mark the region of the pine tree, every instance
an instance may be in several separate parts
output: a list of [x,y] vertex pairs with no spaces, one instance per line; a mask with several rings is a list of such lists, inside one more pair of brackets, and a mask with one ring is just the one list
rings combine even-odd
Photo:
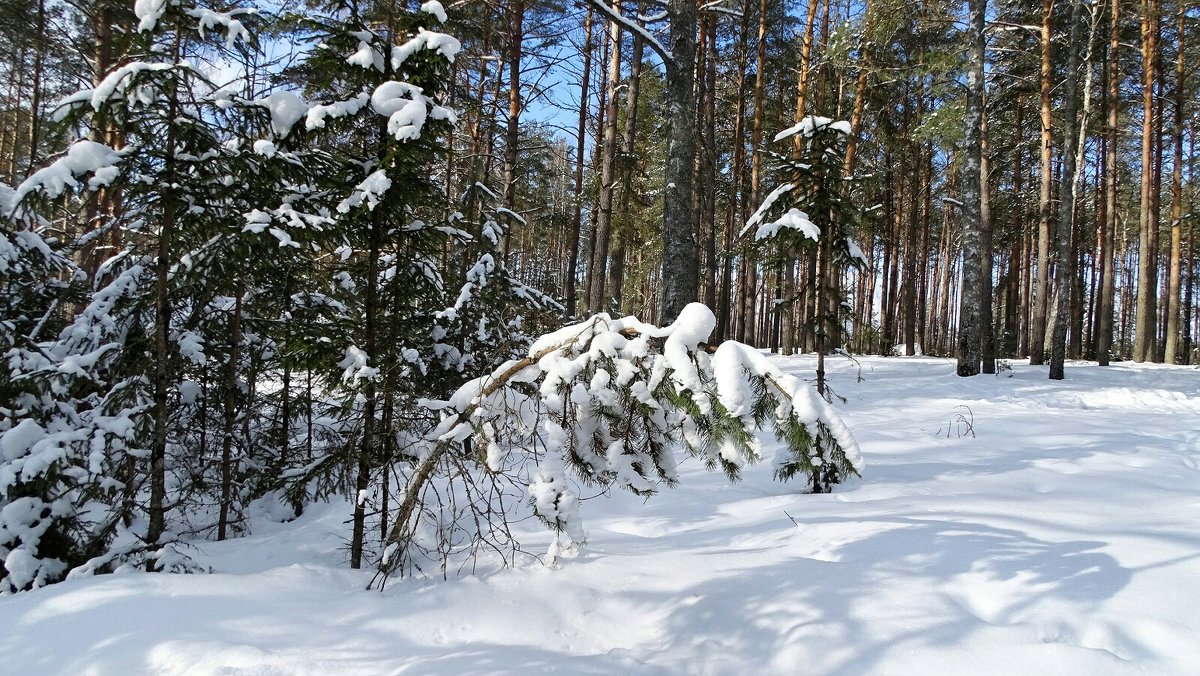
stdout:
[[[845,156],[850,130],[849,123],[808,115],[792,127],[776,136],[776,140],[795,139],[796,152],[790,157],[776,156],[778,174],[786,181],[771,192],[747,222],[743,235],[754,229],[753,238],[756,242],[783,242],[774,251],[782,252],[810,250],[817,262],[812,291],[816,297],[815,309],[806,328],[815,334],[818,360],[817,389],[822,395],[826,394],[824,354],[845,345],[844,320],[849,310],[841,296],[840,271],[848,266],[862,268],[866,262],[862,251],[850,236],[864,219],[864,213],[855,207],[851,190],[860,181],[847,174]],[[776,312],[790,312],[794,297],[777,300]],[[779,254],[781,264],[789,266],[794,263],[786,253]],[[778,220],[766,223],[769,214],[780,213]]]
[[[86,302],[56,338],[31,346],[20,366],[18,398],[39,404],[42,414],[26,413],[23,434],[5,433],[4,442],[13,446],[6,498],[42,499],[43,509],[25,511],[41,530],[60,534],[52,547],[39,549],[29,541],[20,557],[45,562],[44,575],[14,577],[9,586],[16,589],[53,580],[75,565],[86,571],[108,568],[125,561],[143,561],[150,569],[179,569],[191,566],[171,545],[177,538],[168,520],[168,488],[184,482],[179,474],[188,464],[181,438],[189,391],[185,363],[204,363],[205,337],[193,329],[206,301],[188,286],[213,232],[208,209],[228,207],[233,183],[224,181],[229,137],[207,83],[190,61],[210,39],[217,49],[238,49],[249,40],[244,11],[216,12],[195,4],[138,3],[134,10],[139,20],[130,61],[105,74],[95,87],[70,96],[60,104],[56,117],[84,133],[63,154],[17,187],[13,197],[16,219],[33,224],[65,194],[81,203],[97,188],[120,189],[124,208],[87,237],[120,228],[129,234],[130,246],[102,264]],[[119,129],[123,144],[120,149],[89,139],[90,131]],[[3,507],[15,514],[17,501]]]

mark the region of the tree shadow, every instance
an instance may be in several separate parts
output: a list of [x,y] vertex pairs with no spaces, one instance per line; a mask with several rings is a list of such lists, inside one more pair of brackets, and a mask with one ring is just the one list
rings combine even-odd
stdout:
[[[796,555],[779,565],[727,570],[690,590],[691,596],[682,601],[662,598],[662,603],[673,603],[665,637],[651,648],[663,660],[687,657],[706,667],[695,672],[728,673],[739,669],[724,656],[762,656],[759,673],[792,669],[802,673],[861,674],[884,665],[890,655],[925,647],[967,646],[975,632],[989,626],[1006,626],[1034,620],[1042,603],[1067,603],[1085,613],[1129,584],[1132,572],[1100,550],[1106,543],[1093,540],[1047,541],[1016,529],[1000,528],[977,521],[952,522],[899,516],[872,518],[882,530],[831,549],[822,559]],[[825,524],[840,528],[860,522],[848,519],[802,519],[795,538],[803,538],[803,528]],[[904,580],[905,590],[887,589],[888,581]],[[921,616],[906,615],[919,609]]]

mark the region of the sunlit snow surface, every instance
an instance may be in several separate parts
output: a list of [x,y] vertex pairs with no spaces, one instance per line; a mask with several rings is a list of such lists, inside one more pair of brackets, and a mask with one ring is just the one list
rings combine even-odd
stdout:
[[[1200,664],[1200,371],[1180,367],[1068,365],[1066,382],[1047,382],[1044,368],[1019,364],[999,377],[955,378],[951,361],[926,358],[862,358],[860,384],[855,363],[830,358],[834,390],[850,401],[838,406],[862,446],[868,474],[828,495],[797,495],[798,485],[772,483],[769,466],[751,467],[735,486],[685,460],[680,488],[645,501],[626,495],[588,500],[582,505],[590,543],[555,571],[536,564],[479,577],[393,582],[384,593],[363,590],[370,576],[344,568],[347,505],[314,508],[290,525],[259,519],[249,539],[201,546],[216,575],[102,575],[0,600],[0,674],[226,674],[525,673],[594,674],[1196,674]],[[813,358],[778,359],[787,372],[810,378]],[[546,540],[531,523],[519,525],[530,532],[529,550],[544,551]]]

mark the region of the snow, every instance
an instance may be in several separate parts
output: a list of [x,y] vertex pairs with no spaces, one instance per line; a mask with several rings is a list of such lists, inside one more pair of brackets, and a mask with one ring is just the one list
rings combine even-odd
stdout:
[[414,140],[420,137],[421,130],[427,117],[426,97],[422,96],[420,88],[405,82],[389,81],[377,86],[371,97],[371,104],[374,111],[380,115],[388,118],[388,133],[401,141]]
[[306,118],[306,129],[311,130],[318,128],[325,128],[326,118],[337,118],[357,114],[367,103],[369,99],[367,94],[363,93],[353,99],[321,105],[314,105],[308,110]]
[[[4,433],[0,433],[0,458],[10,461],[25,455],[38,442],[46,438],[46,432],[36,421],[26,418]],[[0,489],[5,488],[1,484]]]
[[372,380],[376,378],[379,372],[378,368],[368,366],[369,356],[366,352],[356,346],[352,345],[347,347],[343,360],[338,363],[338,367],[344,369],[343,380],[350,383],[363,379]]
[[382,73],[384,66],[383,55],[365,41],[360,41],[356,52],[346,59],[348,64],[357,66],[366,69],[374,68]]
[[[150,87],[142,86],[136,87],[132,93],[128,92],[130,84],[142,73],[168,70],[174,67],[187,67],[183,64],[159,63],[136,61],[124,65],[112,71],[90,92],[90,104],[93,110],[98,111],[112,98],[116,95],[126,95],[131,102],[137,101],[144,103],[148,103],[154,100],[154,94]],[[67,100],[73,103],[78,102],[76,97]],[[139,0],[139,5],[144,0]]]
[[178,347],[181,356],[199,366],[203,366],[206,362],[207,358],[204,352],[204,343],[202,337],[194,332],[185,330],[177,338]]
[[852,258],[858,261],[865,266],[869,266],[870,262],[863,251],[859,244],[852,239],[847,238],[846,242],[849,254]]
[[253,143],[253,149],[254,153],[269,158],[274,157],[277,151],[275,144],[267,140],[258,140]]
[[700,303],[693,302],[685,306],[671,326],[663,348],[663,355],[666,366],[672,370],[671,376],[679,386],[680,390],[687,389],[695,393],[702,393],[704,388],[692,360],[692,355],[697,345],[708,340],[716,325],[716,317],[708,307]]
[[244,25],[236,16],[257,13],[255,9],[240,9],[225,13],[202,8],[197,8],[186,11],[189,16],[196,19],[199,23],[198,30],[202,38],[206,37],[208,32],[220,27],[225,29],[225,48],[232,50],[238,40],[249,43],[251,38],[250,34]]
[[159,19],[165,14],[167,6],[167,0],[135,0],[134,7],[135,16],[139,19],[138,32],[145,32],[154,30]]
[[851,135],[851,125],[846,121],[835,121],[830,118],[810,115],[805,117],[795,125],[778,133],[774,138],[776,142],[786,139],[798,133],[807,138],[811,138],[816,132],[826,129],[838,132],[847,136]]
[[[432,50],[453,62],[457,55],[462,49],[460,41],[450,35],[442,33],[419,28],[417,35],[409,39],[403,44],[392,48],[391,55],[391,65],[394,70],[398,70],[408,58],[423,50]],[[379,70],[383,70],[380,65]]]
[[80,184],[77,179],[81,174],[92,173],[92,177],[87,182],[88,188],[95,189],[108,184],[117,177],[118,171],[117,165],[123,156],[122,152],[117,151],[106,145],[88,140],[81,140],[74,143],[68,150],[64,156],[57,159],[48,166],[38,170],[18,186],[12,199],[14,204],[19,203],[29,193],[40,190],[48,197],[56,198],[68,187],[76,187]]
[[[687,459],[680,463],[680,486],[648,500],[621,492],[545,509],[586,511],[587,545],[574,556],[557,556],[552,567],[533,562],[487,575],[393,581],[384,592],[363,591],[373,572],[349,570],[344,561],[350,503],[316,504],[292,523],[278,523],[270,504],[250,512],[253,536],[199,545],[198,556],[214,575],[123,574],[81,578],[0,600],[0,670],[6,673],[173,674],[325,673],[950,674],[1193,674],[1200,659],[1198,498],[1200,483],[1200,376],[1195,369],[1154,365],[1068,363],[1066,381],[1047,382],[1045,369],[1019,362],[999,377],[956,378],[951,360],[931,358],[829,357],[830,384],[849,402],[836,404],[870,463],[865,475],[824,495],[806,495],[771,479],[769,466],[748,467],[737,485]],[[811,378],[815,359],[808,356],[764,359],[786,377]],[[532,522],[514,525],[529,551],[542,551],[554,538]],[[551,496],[561,473],[547,467],[534,499]]]
[[745,227],[739,232],[739,237],[743,236],[752,227],[761,223],[776,201],[789,192],[795,189],[795,184],[786,183],[777,187],[765,198],[763,202],[756,211],[746,223]]
[[338,204],[337,211],[343,214],[349,213],[351,209],[361,206],[365,200],[369,210],[374,210],[381,198],[391,187],[391,181],[385,170],[380,169],[367,176],[355,189],[350,196]]
[[756,232],[755,239],[760,240],[769,239],[777,235],[781,229],[788,229],[797,230],[810,239],[816,241],[820,233],[819,227],[812,223],[807,214],[796,208],[791,208],[777,221],[761,225]]
[[286,136],[299,119],[312,114],[302,99],[294,91],[280,90],[253,102],[258,105],[267,108],[270,113],[273,133],[278,137]]
[[443,6],[438,0],[429,0],[423,3],[420,8],[421,11],[432,15],[437,19],[439,23],[445,23],[449,20]]

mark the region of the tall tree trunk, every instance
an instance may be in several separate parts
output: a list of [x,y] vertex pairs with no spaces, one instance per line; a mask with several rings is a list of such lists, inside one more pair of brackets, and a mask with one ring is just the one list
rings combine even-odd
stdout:
[[1101,281],[1098,334],[1096,338],[1096,350],[1098,363],[1102,366],[1109,365],[1113,336],[1115,234],[1117,225],[1118,130],[1120,101],[1120,62],[1119,58],[1120,34],[1120,0],[1111,0],[1110,35],[1108,62],[1109,66],[1108,77],[1106,141],[1105,218],[1101,267]]
[[[738,227],[738,200],[731,197],[727,202],[718,299],[716,340],[728,339],[732,334],[733,265],[735,257],[734,234]],[[759,0],[758,35],[754,97],[754,129],[752,133],[752,146],[750,203],[757,205],[759,200],[758,187],[760,164],[760,155],[758,146],[761,142],[762,106],[764,79],[762,69],[765,58],[765,0]],[[746,86],[745,69],[741,68],[737,77],[738,82],[733,135],[733,144],[731,173],[732,195],[738,195],[743,191],[745,154],[744,133],[746,105]],[[742,37],[744,41],[749,31],[748,21],[750,5],[748,0],[743,3]],[[746,265],[746,255],[742,254],[741,264]],[[745,56],[739,55],[740,62],[744,63]]]
[[671,324],[685,306],[696,299],[698,282],[694,259],[696,240],[691,208],[693,190],[692,159],[694,155],[696,119],[690,114],[694,107],[694,64],[696,44],[697,8],[695,0],[669,0],[667,10],[670,17],[669,48],[671,55],[667,68],[666,105],[669,124],[665,178],[663,227],[664,247],[662,270],[662,303],[659,320],[660,324]]
[[[696,191],[701,207],[697,214],[697,221],[705,234],[703,303],[711,308],[716,306],[717,228],[715,217],[716,195],[716,176],[718,152],[716,148],[716,71],[717,45],[715,16],[710,12],[702,21],[701,35],[707,44],[700,49],[703,57],[697,71],[702,78],[699,120],[702,126],[700,136],[699,169],[700,189]],[[743,13],[741,38],[738,42],[739,83],[737,96],[744,100],[746,50],[745,37],[748,31],[748,17]]]
[[[626,98],[626,122],[622,138],[620,209],[623,216],[620,221],[613,219],[616,240],[612,250],[609,288],[616,301],[616,308],[623,311],[626,307],[624,292],[626,258],[630,229],[634,226],[630,220],[630,206],[633,190],[633,181],[636,165],[636,151],[639,97],[644,41],[639,33],[634,33]],[[641,2],[636,5],[637,12],[641,11]]]
[[1024,204],[1021,198],[1023,194],[1023,158],[1024,154],[1023,133],[1023,101],[1019,94],[1016,99],[1014,133],[1016,134],[1013,164],[1013,194],[1018,197],[1013,214],[1013,239],[1009,255],[1009,262],[1007,276],[1007,288],[1003,351],[1005,355],[1017,355],[1020,349],[1019,343],[1021,308],[1021,283],[1023,264],[1023,245],[1025,238],[1025,215]]
[[[1078,178],[1077,165],[1078,161],[1075,140],[1076,117],[1078,109],[1077,94],[1077,81],[1079,65],[1078,49],[1081,41],[1083,0],[1072,0],[1071,21],[1067,46],[1068,54],[1067,75],[1064,82],[1064,95],[1065,101],[1062,148],[1063,156],[1060,190],[1060,205],[1057,250],[1057,267],[1055,277],[1056,296],[1049,376],[1052,380],[1064,379],[1064,369],[1071,287],[1074,274],[1074,250],[1073,245],[1075,206],[1075,194]],[[1086,135],[1086,118],[1082,126]],[[1087,66],[1090,75],[1090,62]]]
[[1183,214],[1182,175],[1184,120],[1185,35],[1186,5],[1181,2],[1178,7],[1177,22],[1177,43],[1174,113],[1171,225],[1171,247],[1170,251],[1166,330],[1164,361],[1172,365],[1179,360],[1179,337],[1182,248],[1182,218]]
[[[1182,313],[1182,331],[1183,363],[1188,364],[1196,363],[1192,357],[1194,331],[1193,326],[1194,292],[1196,285],[1196,274],[1197,264],[1195,242],[1197,232],[1195,221],[1191,220],[1189,224],[1187,242],[1187,281],[1184,287],[1184,297]],[[1196,142],[1196,118],[1194,115],[1189,122],[1189,176],[1195,176],[1197,155]],[[1193,193],[1189,206],[1191,211],[1195,211],[1195,194]]]
[[243,293],[240,289],[236,294],[233,311],[229,325],[229,360],[226,366],[225,381],[223,391],[223,411],[220,472],[221,476],[219,513],[217,540],[223,540],[227,537],[230,510],[232,506],[232,491],[233,469],[232,450],[237,408],[237,375],[240,361],[241,323]]
[[[509,9],[509,30],[506,57],[509,72],[508,113],[506,123],[503,169],[502,204],[504,208],[516,212],[515,195],[515,176],[519,145],[520,118],[522,110],[521,97],[521,64],[523,52],[525,0],[510,0]],[[517,222],[510,222],[505,229],[501,253],[501,257],[507,261],[509,255],[512,230],[519,226]]]
[[[752,123],[751,142],[751,202],[756,209],[762,198],[761,188],[762,142],[765,101],[765,73],[767,10],[768,5],[766,0],[759,0],[759,13],[758,38],[756,58],[755,97],[755,111]],[[753,297],[756,279],[757,257],[755,251],[748,247],[742,258],[740,274],[743,280],[742,285],[745,293]],[[746,303],[743,307],[744,316],[743,327],[753,324],[753,303]],[[751,331],[746,335],[741,335],[738,339],[754,341],[755,332]],[[742,210],[743,217],[747,210]]]
[[1052,76],[1051,59],[1052,17],[1054,0],[1043,0],[1041,32],[1040,106],[1041,134],[1040,164],[1039,219],[1037,250],[1037,273],[1032,323],[1029,342],[1030,364],[1043,365],[1045,358],[1044,343],[1051,292],[1049,270],[1050,266],[1051,192],[1052,171],[1051,164],[1051,80]]
[[[615,185],[615,165],[617,142],[618,110],[618,90],[620,86],[621,51],[621,31],[618,22],[609,21],[609,55],[607,81],[607,105],[602,135],[599,203],[598,203],[591,263],[588,276],[588,309],[593,313],[607,309],[606,286],[613,211],[613,200]],[[620,1],[614,0],[613,11],[620,13]]]
[[26,173],[32,173],[40,162],[39,151],[39,146],[41,134],[41,108],[42,94],[44,87],[44,55],[46,51],[46,9],[45,0],[38,0],[37,11],[32,88],[30,107],[29,161]]
[[[154,372],[153,412],[153,434],[150,452],[150,495],[146,541],[151,546],[157,546],[166,529],[166,452],[168,432],[167,425],[169,416],[168,403],[174,359],[170,349],[171,320],[170,285],[171,260],[175,235],[177,199],[171,186],[177,181],[176,170],[177,124],[173,122],[178,117],[179,103],[176,92],[170,92],[168,104],[168,119],[172,121],[167,127],[164,143],[164,161],[163,174],[166,179],[161,199],[162,209],[155,266]],[[181,57],[181,30],[176,30],[172,53],[173,61],[178,62]],[[154,570],[154,560],[147,562],[147,570]]]
[[990,196],[991,174],[990,169],[987,102],[986,87],[983,88],[980,117],[980,243],[979,259],[981,282],[979,291],[980,297],[980,308],[979,312],[982,370],[986,374],[996,374],[996,353],[995,326],[993,319],[993,275],[994,269],[992,208]]
[[578,263],[581,231],[584,182],[584,155],[589,105],[589,82],[593,47],[592,38],[593,8],[589,5],[585,21],[585,39],[583,51],[583,68],[581,80],[579,114],[576,141],[576,156],[574,194],[574,208],[570,241],[570,251],[567,263],[565,298],[567,316],[575,315],[577,308],[577,288]]
[[1158,0],[1142,0],[1141,36],[1143,113],[1140,193],[1138,274],[1133,356],[1135,362],[1153,361],[1155,348],[1155,313],[1157,281],[1156,219],[1153,213],[1154,113],[1155,60],[1157,56],[1158,18]]
[[[815,21],[818,0],[809,0],[808,4],[804,35],[801,50],[799,68],[799,75],[795,113],[795,121],[800,122],[806,113],[806,109],[808,94]],[[802,135],[796,135],[794,139],[797,149],[801,149]]]
[[963,274],[960,307],[960,321],[956,351],[957,363],[956,371],[959,376],[979,375],[982,358],[981,323],[988,309],[982,307],[981,287],[983,283],[980,261],[981,201],[981,154],[984,77],[986,0],[969,0],[967,93],[964,144],[965,158],[962,171],[963,219]]

